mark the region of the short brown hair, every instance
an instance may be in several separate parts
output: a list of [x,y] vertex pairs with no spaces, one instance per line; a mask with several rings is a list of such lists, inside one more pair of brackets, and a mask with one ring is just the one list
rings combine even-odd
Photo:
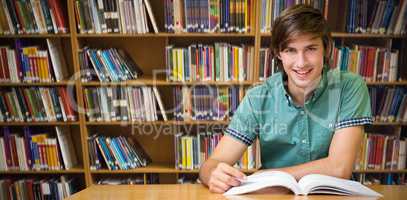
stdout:
[[[326,20],[319,10],[307,5],[299,4],[300,5],[295,5],[283,11],[279,17],[274,21],[272,28],[271,47],[272,53],[274,58],[278,58],[277,55],[284,49],[285,49],[292,38],[300,34],[310,34],[321,37],[323,43],[325,54],[324,60],[324,64],[329,64],[329,59],[331,52],[331,48],[333,47],[331,33]],[[281,60],[277,59],[277,63],[281,68],[282,66]]]

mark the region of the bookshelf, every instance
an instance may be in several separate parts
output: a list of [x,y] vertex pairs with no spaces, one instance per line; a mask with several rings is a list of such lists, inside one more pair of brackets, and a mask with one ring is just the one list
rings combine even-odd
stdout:
[[[89,87],[122,86],[156,86],[159,90],[166,108],[171,107],[173,98],[172,89],[176,86],[192,86],[207,85],[221,87],[237,86],[245,89],[263,82],[259,80],[260,48],[269,46],[271,34],[260,32],[260,16],[261,5],[260,1],[253,1],[254,5],[251,9],[251,15],[252,23],[248,33],[167,33],[164,29],[164,6],[161,1],[155,0],[150,1],[159,29],[159,33],[131,34],[114,33],[90,34],[79,33],[75,17],[75,0],[68,0],[64,6],[70,31],[65,34],[32,34],[0,35],[0,45],[7,45],[17,39],[31,40],[36,41],[51,38],[60,38],[63,42],[70,77],[81,71],[78,52],[84,47],[105,48],[112,47],[124,49],[139,66],[144,73],[139,79],[117,82],[100,82],[96,81],[82,82],[79,78],[48,83],[0,83],[0,88],[38,87],[71,87],[76,92],[75,100],[78,107],[84,108],[84,89]],[[148,174],[159,174],[161,183],[175,183],[180,174],[188,174],[197,175],[198,170],[183,170],[174,168],[174,134],[181,129],[195,128],[222,127],[227,126],[229,119],[218,121],[176,121],[170,118],[169,121],[135,122],[127,121],[101,122],[93,122],[87,121],[86,113],[80,111],[77,116],[77,121],[71,122],[1,122],[0,127],[6,126],[15,127],[27,126],[34,127],[42,127],[67,126],[71,127],[74,143],[80,166],[67,170],[31,171],[0,171],[0,177],[18,177],[22,178],[26,175],[40,174],[45,176],[66,175],[72,175],[80,179],[84,188],[96,183],[101,178],[123,174],[132,174],[143,175],[145,185]],[[246,44],[254,47],[253,66],[254,79],[242,81],[168,81],[160,75],[158,79],[154,78],[153,70],[166,70],[165,49],[167,45],[184,46],[196,43],[196,41],[205,44],[212,44],[216,42],[227,42],[233,44]],[[90,170],[88,137],[96,133],[105,134],[109,136],[125,135],[136,139],[143,147],[152,159],[152,163],[145,167],[128,170]],[[334,27],[332,36],[334,40],[344,44],[355,43],[370,44],[379,43],[388,48],[392,47],[394,43],[407,40],[406,36],[395,35],[346,33],[344,29]],[[381,86],[388,87],[407,87],[407,71],[403,66],[399,66],[399,74],[402,80],[393,82],[367,82],[369,87]],[[325,13],[329,23],[333,25],[340,15],[336,14],[345,8],[335,5],[332,0],[326,0],[329,6]],[[155,139],[154,134],[143,134],[143,129],[139,129],[146,126],[155,127],[166,127],[163,134]],[[375,122],[372,127],[381,126],[402,129],[407,123],[397,122]],[[354,173],[406,173],[407,169],[402,170],[355,170]],[[257,170],[242,170],[246,173],[252,173]]]

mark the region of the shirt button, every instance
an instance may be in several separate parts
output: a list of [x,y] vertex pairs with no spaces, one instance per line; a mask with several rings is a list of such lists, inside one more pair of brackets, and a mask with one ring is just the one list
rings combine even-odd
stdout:
[[306,113],[304,111],[300,111],[300,114],[303,115]]
[[306,144],[308,142],[305,140],[306,139],[302,140],[302,143]]
[[328,128],[330,128],[334,127],[333,126],[332,122],[331,124],[330,122],[328,126],[330,127]]

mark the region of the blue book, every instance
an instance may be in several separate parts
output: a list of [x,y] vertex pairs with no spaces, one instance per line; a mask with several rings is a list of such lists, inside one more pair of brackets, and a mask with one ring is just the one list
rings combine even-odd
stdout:
[[26,153],[25,151],[27,158],[27,164],[29,169],[32,169],[33,165],[33,158],[31,148],[30,148],[32,143],[31,136],[31,129],[28,127],[24,127],[24,142]]

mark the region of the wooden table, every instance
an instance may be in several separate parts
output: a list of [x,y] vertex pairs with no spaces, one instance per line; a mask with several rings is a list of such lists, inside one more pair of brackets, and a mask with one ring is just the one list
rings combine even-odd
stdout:
[[[229,197],[218,194],[211,193],[207,188],[199,184],[176,184],[166,185],[160,184],[162,185],[117,185],[113,186],[107,185],[95,185],[77,193],[68,199],[71,200],[86,200],[90,199],[105,200],[129,200],[144,199],[171,200],[186,199],[190,200],[197,199],[220,199],[243,200],[265,199],[270,200],[277,199],[281,200],[290,199],[300,200],[307,199],[311,200],[316,199],[324,200],[349,199],[361,200],[366,199],[376,199],[371,197],[357,196],[318,195],[301,196],[297,196],[290,194],[283,195],[261,194],[251,194]],[[384,195],[384,197],[380,199],[397,200],[407,200],[407,186],[392,186],[376,185],[369,187]]]

